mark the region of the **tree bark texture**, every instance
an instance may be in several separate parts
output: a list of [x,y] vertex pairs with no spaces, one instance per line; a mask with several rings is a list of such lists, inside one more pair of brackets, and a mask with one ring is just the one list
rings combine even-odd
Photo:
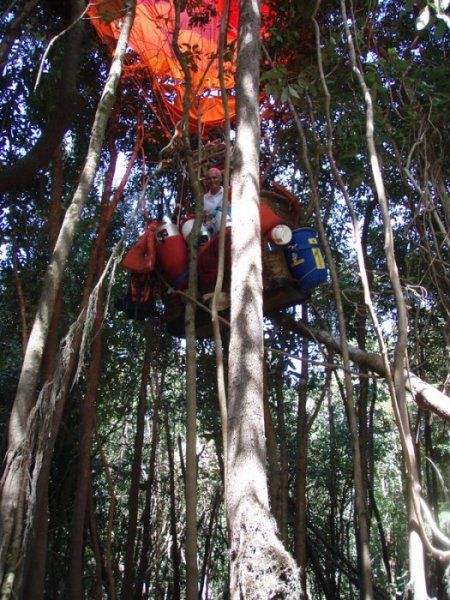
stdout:
[[[0,580],[6,585],[1,591],[8,594],[14,579],[14,567],[19,556],[23,524],[23,513],[29,463],[31,459],[27,441],[29,415],[34,404],[44,349],[57,293],[61,283],[64,268],[81,213],[94,180],[108,120],[114,104],[129,34],[134,17],[135,0],[128,0],[126,7],[126,14],[105,88],[98,106],[92,130],[88,153],[78,186],[71,204],[66,212],[50,263],[44,277],[41,295],[23,363],[9,425],[8,438],[8,453],[4,472],[1,483],[2,491],[0,505]],[[15,549],[10,553],[12,542]],[[7,567],[7,554],[10,562]]]
[[[36,489],[35,521],[30,540],[27,546],[23,567],[19,572],[19,576],[15,586],[16,595],[20,598],[22,593],[23,600],[33,596],[35,600],[41,600],[44,596],[45,576],[47,557],[48,523],[48,491],[51,457],[50,449],[43,461],[41,474]],[[59,145],[53,156],[52,173],[52,200],[49,217],[49,232],[48,236],[50,251],[53,251],[59,233],[61,222],[62,195],[63,185],[63,154],[61,145]],[[62,286],[60,286],[56,298],[43,359],[42,380],[48,381],[54,378],[56,368],[58,345],[58,324],[62,308]],[[55,414],[52,429],[55,438],[59,429],[61,412]],[[49,449],[53,443],[49,440]]]
[[262,287],[259,212],[259,117],[258,94],[260,62],[260,2],[245,0],[241,3],[236,81],[237,127],[232,184],[233,191],[232,266],[231,297],[231,332],[230,347],[228,449],[226,476],[226,507],[230,533],[230,596],[231,600],[279,597],[298,598],[299,584],[296,565],[277,537],[274,520],[270,514],[267,483],[263,404],[263,330]]

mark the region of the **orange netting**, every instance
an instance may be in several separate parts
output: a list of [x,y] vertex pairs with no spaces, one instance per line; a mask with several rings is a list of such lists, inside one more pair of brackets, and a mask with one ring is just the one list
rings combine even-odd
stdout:
[[[218,51],[219,43],[221,18],[223,10],[224,0],[211,0],[197,4],[195,8],[183,11],[180,16],[180,30],[178,38],[178,46],[185,55],[189,65],[192,82],[192,96],[190,100],[189,122],[193,131],[197,130],[199,119],[205,128],[219,126],[224,120],[224,109],[220,91]],[[137,0],[136,14],[128,45],[139,55],[140,59],[149,69],[153,77],[155,91],[161,96],[174,123],[181,119],[185,84],[185,76],[172,47],[175,16],[173,1],[159,0]],[[92,23],[104,43],[113,51],[120,31],[123,10],[121,0],[104,0],[92,4],[88,12]],[[239,10],[236,0],[230,0],[227,36],[227,43],[232,44],[236,41]],[[226,90],[231,90],[234,86],[234,60],[229,60],[224,62],[224,77]],[[231,119],[234,115],[235,107],[234,97],[228,96]]]

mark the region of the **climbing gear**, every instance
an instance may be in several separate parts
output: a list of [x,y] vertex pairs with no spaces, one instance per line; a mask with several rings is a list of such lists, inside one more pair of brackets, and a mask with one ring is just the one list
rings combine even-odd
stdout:
[[151,316],[153,309],[153,304],[151,280],[151,275],[148,273],[137,274],[139,273],[131,273],[126,296],[115,301],[115,308],[125,313],[128,318],[141,321]]

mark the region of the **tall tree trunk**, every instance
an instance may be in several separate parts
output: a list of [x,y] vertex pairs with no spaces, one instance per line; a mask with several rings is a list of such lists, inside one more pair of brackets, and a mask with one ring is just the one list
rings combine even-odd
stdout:
[[280,508],[279,504],[280,486],[280,471],[278,459],[275,434],[273,421],[269,403],[269,396],[267,386],[267,364],[265,364],[263,373],[264,379],[263,398],[264,423],[266,442],[267,463],[269,484],[268,490],[269,494],[269,499],[272,512],[277,524],[278,530],[280,526]]
[[[186,512],[186,596],[187,600],[197,600],[198,596],[197,530],[197,456],[196,452],[197,438],[196,418],[197,414],[197,381],[195,312],[197,306],[192,302],[188,302],[185,311],[186,349],[186,398],[187,402],[186,429],[186,469],[185,490]],[[196,297],[197,280],[191,276],[196,268],[196,263],[192,263],[192,254],[191,252],[189,274],[190,279],[189,286],[189,292],[192,297]]]
[[64,268],[77,225],[95,176],[108,120],[115,100],[115,96],[121,73],[124,56],[129,34],[134,17],[135,0],[127,0],[124,20],[104,92],[98,106],[93,126],[87,158],[72,202],[65,215],[55,248],[44,278],[41,295],[23,363],[9,424],[8,435],[8,452],[1,484],[0,517],[0,580],[2,584],[2,593],[8,598],[14,582],[16,564],[20,556],[25,504],[25,494],[31,456],[28,421],[36,398],[36,390],[41,367],[43,354],[56,296],[61,283]]
[[197,459],[196,452],[197,430],[197,366],[195,314],[197,309],[195,302],[198,292],[197,272],[198,240],[200,226],[203,215],[203,192],[195,168],[192,153],[189,130],[189,111],[191,106],[192,82],[191,73],[185,52],[181,50],[178,44],[178,37],[180,29],[180,16],[183,3],[179,0],[175,0],[175,23],[172,46],[176,56],[182,67],[185,78],[185,86],[183,102],[182,135],[188,170],[196,207],[194,225],[189,241],[189,277],[188,294],[191,299],[186,303],[185,314],[186,356],[186,472],[185,487],[186,513],[186,596],[187,600],[197,600],[198,594],[197,528]]
[[150,522],[153,497],[153,490],[155,482],[156,459],[159,441],[159,413],[161,398],[161,393],[159,385],[157,383],[154,395],[153,412],[151,426],[151,431],[150,452],[148,468],[148,476],[145,503],[142,518],[142,543],[139,561],[138,573],[135,584],[134,599],[139,600],[144,597],[144,587],[148,590],[148,571],[151,536]]
[[17,294],[20,312],[22,347],[22,353],[25,355],[28,342],[28,332],[26,312],[26,301],[23,289],[22,281],[20,275],[20,270],[17,249],[16,228],[14,222],[14,206],[12,206],[10,215],[11,223],[11,235],[12,257],[14,278],[16,282]]
[[[77,523],[83,523],[87,518],[87,506],[86,501],[89,492],[86,479],[89,473],[92,438],[92,433],[95,421],[95,407],[97,391],[100,375],[101,352],[102,347],[103,297],[103,286],[100,284],[95,306],[95,316],[86,315],[85,319],[94,318],[93,332],[92,353],[87,378],[87,390],[85,398],[80,407],[81,426],[79,466],[72,520],[72,532],[70,544],[69,583],[69,595],[75,599],[82,591],[83,555],[83,547],[85,527],[77,526]],[[92,251],[89,267],[92,267],[92,281],[87,283],[83,303],[89,312],[89,304],[88,291],[91,287],[95,274],[99,280],[104,272],[105,265],[107,230],[110,220],[119,200],[120,195],[129,175],[125,174],[118,189],[110,202],[112,186],[117,164],[117,153],[114,139],[109,139],[110,153],[110,163],[106,179],[102,200],[98,235]],[[109,595],[114,600],[114,590],[110,585]],[[107,567],[108,581],[110,581],[110,571]],[[108,555],[106,561],[108,568],[110,561]],[[135,162],[132,156],[130,163]],[[131,167],[129,163],[127,170]]]
[[288,452],[286,435],[285,417],[283,399],[283,383],[281,379],[277,381],[276,390],[277,427],[280,447],[279,454],[280,487],[279,492],[279,519],[278,523],[279,535],[286,549],[288,547],[288,515],[289,493],[289,469]]
[[88,518],[90,535],[92,547],[95,559],[95,575],[94,594],[95,600],[102,600],[102,593],[103,589],[102,580],[102,558],[96,524],[95,512],[94,491],[92,485],[92,478],[89,476],[88,497]]
[[[87,390],[85,396],[80,403],[80,434],[78,471],[74,504],[72,514],[68,576],[68,595],[70,600],[78,600],[83,597],[83,582],[84,534],[86,527],[88,491],[89,491],[92,437],[95,415],[95,405],[100,376],[102,341],[103,300],[102,287],[100,287],[97,303],[95,321],[93,329],[93,336],[92,353],[90,359],[90,364],[87,376]],[[100,253],[99,264],[103,264],[104,250]]]
[[[306,479],[308,440],[308,432],[306,402],[307,402],[309,342],[304,340],[302,346],[302,366],[301,377],[298,389],[297,443],[296,464],[295,495],[295,557],[300,573],[300,581],[301,585],[300,598],[307,599],[306,574],[306,566],[307,562],[306,551]],[[307,310],[304,305],[303,310],[304,319],[307,319]]]
[[129,506],[127,535],[125,546],[124,572],[121,595],[122,600],[129,600],[132,596],[135,574],[135,541],[137,529],[138,509],[138,503],[140,484],[143,442],[144,438],[145,418],[147,402],[147,388],[150,376],[152,348],[152,335],[153,329],[151,320],[146,324],[145,351],[140,386],[135,439],[131,473],[131,478],[128,507]]
[[265,468],[266,461],[263,407],[263,335],[262,288],[259,211],[259,111],[258,100],[260,57],[260,1],[242,0],[240,14],[236,84],[237,116],[237,132],[234,157],[233,188],[234,195],[233,204],[230,361],[229,390],[229,406],[226,507],[230,533],[230,596],[233,600],[278,597],[294,598],[299,596],[299,583],[296,565],[277,537],[275,523],[269,512],[268,489]]
[[408,320],[405,300],[397,266],[395,254],[393,231],[386,192],[375,142],[375,130],[373,101],[358,62],[346,10],[345,0],[341,0],[341,10],[348,43],[353,71],[357,77],[366,105],[366,142],[377,196],[383,220],[385,238],[384,243],[388,274],[395,300],[397,315],[397,339],[395,345],[392,373],[388,378],[390,392],[407,470],[407,507],[409,527],[409,545],[410,579],[409,588],[416,599],[427,597],[426,571],[423,542],[419,531],[421,526],[421,516],[420,499],[421,491],[419,473],[406,403],[406,387],[405,362],[408,339]]
[[199,597],[203,598],[204,591],[207,580],[207,576],[210,565],[211,549],[214,542],[214,526],[218,509],[222,498],[221,486],[218,486],[215,491],[214,498],[210,515],[204,549],[204,554],[201,571],[200,584]]
[[167,449],[169,469],[169,486],[170,508],[171,549],[170,556],[171,554],[173,572],[172,583],[173,584],[171,596],[174,600],[179,600],[181,596],[180,573],[180,555],[178,542],[176,510],[175,483],[175,474],[174,453],[171,435],[169,425],[168,403],[166,402],[164,409],[165,424]]
[[[32,534],[27,549],[22,572],[18,578],[19,580],[15,587],[16,594],[24,600],[32,596],[36,600],[41,600],[44,596],[45,575],[47,556],[48,524],[48,490],[50,470],[50,455],[43,460],[42,470],[37,487],[35,512],[36,516]],[[52,187],[51,191],[52,199],[49,216],[49,239],[50,251],[53,251],[60,230],[63,186],[63,152],[60,144],[54,154],[52,168]],[[43,380],[48,381],[53,379],[55,373],[58,345],[58,325],[62,309],[62,286],[60,286],[56,298],[52,317],[50,323],[46,346],[43,359]],[[52,428],[55,432],[59,430],[59,414],[54,420],[54,424]]]
[[[330,507],[328,520],[329,526],[329,537],[332,547],[338,547],[339,538],[336,534],[337,528],[336,519],[338,514],[337,497],[336,464],[336,435],[335,426],[334,407],[332,402],[331,393],[328,396],[328,416],[329,438],[329,454],[330,460],[329,467],[328,488]],[[336,585],[336,565],[332,563],[328,563],[326,572],[327,588],[335,597],[337,592]]]

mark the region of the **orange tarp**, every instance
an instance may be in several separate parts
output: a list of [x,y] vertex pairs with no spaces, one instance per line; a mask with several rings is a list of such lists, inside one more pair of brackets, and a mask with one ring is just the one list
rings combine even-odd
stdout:
[[[224,0],[211,0],[199,4],[192,14],[183,11],[180,16],[180,28],[177,45],[187,58],[192,82],[192,94],[189,120],[194,130],[197,130],[197,121],[199,117],[204,126],[216,126],[224,121],[224,111],[220,91],[218,51],[221,19]],[[172,45],[175,22],[175,11],[172,1],[160,0],[137,0],[136,14],[130,37],[129,44],[152,73],[155,87],[160,94],[175,121],[181,117],[185,85],[185,75],[175,55]],[[104,0],[92,4],[88,12],[92,23],[104,43],[113,50],[119,35],[122,18],[122,0]],[[231,0],[227,39],[228,44],[237,39],[238,6],[236,0]],[[225,85],[228,90],[234,87],[234,60],[224,64]],[[230,115],[234,116],[234,98],[230,98]]]

